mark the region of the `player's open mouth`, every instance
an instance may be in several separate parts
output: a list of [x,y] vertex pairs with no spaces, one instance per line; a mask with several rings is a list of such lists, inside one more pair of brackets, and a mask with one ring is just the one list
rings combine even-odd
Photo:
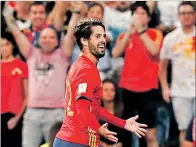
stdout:
[[99,45],[98,48],[105,49],[105,45]]

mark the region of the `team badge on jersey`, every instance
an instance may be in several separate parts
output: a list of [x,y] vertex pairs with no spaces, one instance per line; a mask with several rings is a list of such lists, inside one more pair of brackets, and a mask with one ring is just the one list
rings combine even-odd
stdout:
[[78,85],[78,94],[85,93],[86,93],[87,87],[87,83],[82,83]]

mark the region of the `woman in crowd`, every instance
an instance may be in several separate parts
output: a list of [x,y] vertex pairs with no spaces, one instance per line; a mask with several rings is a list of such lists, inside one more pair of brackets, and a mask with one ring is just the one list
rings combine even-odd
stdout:
[[21,142],[22,138],[21,136],[22,122],[22,118],[24,110],[25,110],[27,98],[27,85],[28,69],[26,64],[22,61],[14,56],[14,45],[12,38],[12,36],[8,34],[3,34],[5,35],[1,37],[1,100],[2,104],[1,111],[1,117],[2,139],[2,144],[1,142],[2,147],[21,147]]
[[[118,94],[118,90],[116,84],[110,79],[106,79],[102,81],[103,86],[103,90],[102,105],[106,110],[118,117],[122,117],[123,109],[123,105],[120,98]],[[101,138],[101,143],[103,147],[122,147],[123,143],[123,130],[114,126],[114,125],[109,124],[108,127],[108,129],[112,131],[117,133],[118,142],[116,143],[110,141],[102,137]],[[100,123],[102,124],[106,123],[101,121]]]

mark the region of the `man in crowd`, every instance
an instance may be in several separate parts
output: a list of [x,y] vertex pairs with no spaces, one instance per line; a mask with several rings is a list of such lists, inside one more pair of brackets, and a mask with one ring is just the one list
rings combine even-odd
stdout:
[[[121,34],[115,46],[112,51],[114,57],[119,57],[125,49],[125,57],[124,66],[122,70],[120,82],[120,86],[122,89],[122,96],[124,104],[124,118],[126,119],[134,115],[135,111],[140,115],[139,121],[148,125],[148,131],[146,135],[147,147],[158,147],[158,143],[156,137],[156,102],[159,96],[157,91],[158,85],[158,56],[160,49],[163,37],[161,32],[157,30],[148,28],[149,16],[149,9],[147,5],[143,3],[136,3],[132,5],[132,11],[133,15],[132,18],[132,22],[129,29],[126,33]],[[130,146],[129,139],[126,146]],[[140,141],[141,147],[143,142]]]
[[[192,4],[192,3],[188,2],[183,2],[179,5],[178,10],[178,14],[182,27],[179,28],[170,33],[165,37],[161,52],[160,59],[161,57],[160,66],[160,79],[163,95],[163,97],[166,102],[170,102],[170,97],[172,102],[175,116],[180,132],[179,141],[180,139],[180,146],[182,147],[185,136],[185,133],[188,127],[188,125],[196,110],[195,109],[196,100],[195,91],[195,55],[196,51],[195,46],[196,41],[195,34],[196,30],[195,23],[195,16],[196,12]],[[167,66],[170,58],[172,65],[172,83],[170,88],[167,81]]]

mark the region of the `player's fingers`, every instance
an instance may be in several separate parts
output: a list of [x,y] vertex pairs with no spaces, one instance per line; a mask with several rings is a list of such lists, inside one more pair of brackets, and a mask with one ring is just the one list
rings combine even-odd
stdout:
[[141,137],[136,131],[135,133],[140,139]]
[[149,127],[145,124],[144,124],[138,123],[139,127]]
[[132,118],[135,120],[136,120],[140,117],[137,115],[134,117]]
[[145,133],[149,132],[148,131],[142,128],[139,128],[139,130]]
[[143,136],[145,136],[145,135],[142,131],[138,130],[137,133]]
[[108,123],[106,123],[101,126],[103,127],[107,127],[108,125]]
[[113,142],[117,142],[116,143],[118,142],[118,138],[112,135],[109,135],[108,137],[108,141],[109,140]]
[[111,138],[108,138],[108,140],[112,142],[117,143],[118,141]]
[[117,135],[117,133],[112,131],[107,130],[109,131],[105,134],[110,135]]

